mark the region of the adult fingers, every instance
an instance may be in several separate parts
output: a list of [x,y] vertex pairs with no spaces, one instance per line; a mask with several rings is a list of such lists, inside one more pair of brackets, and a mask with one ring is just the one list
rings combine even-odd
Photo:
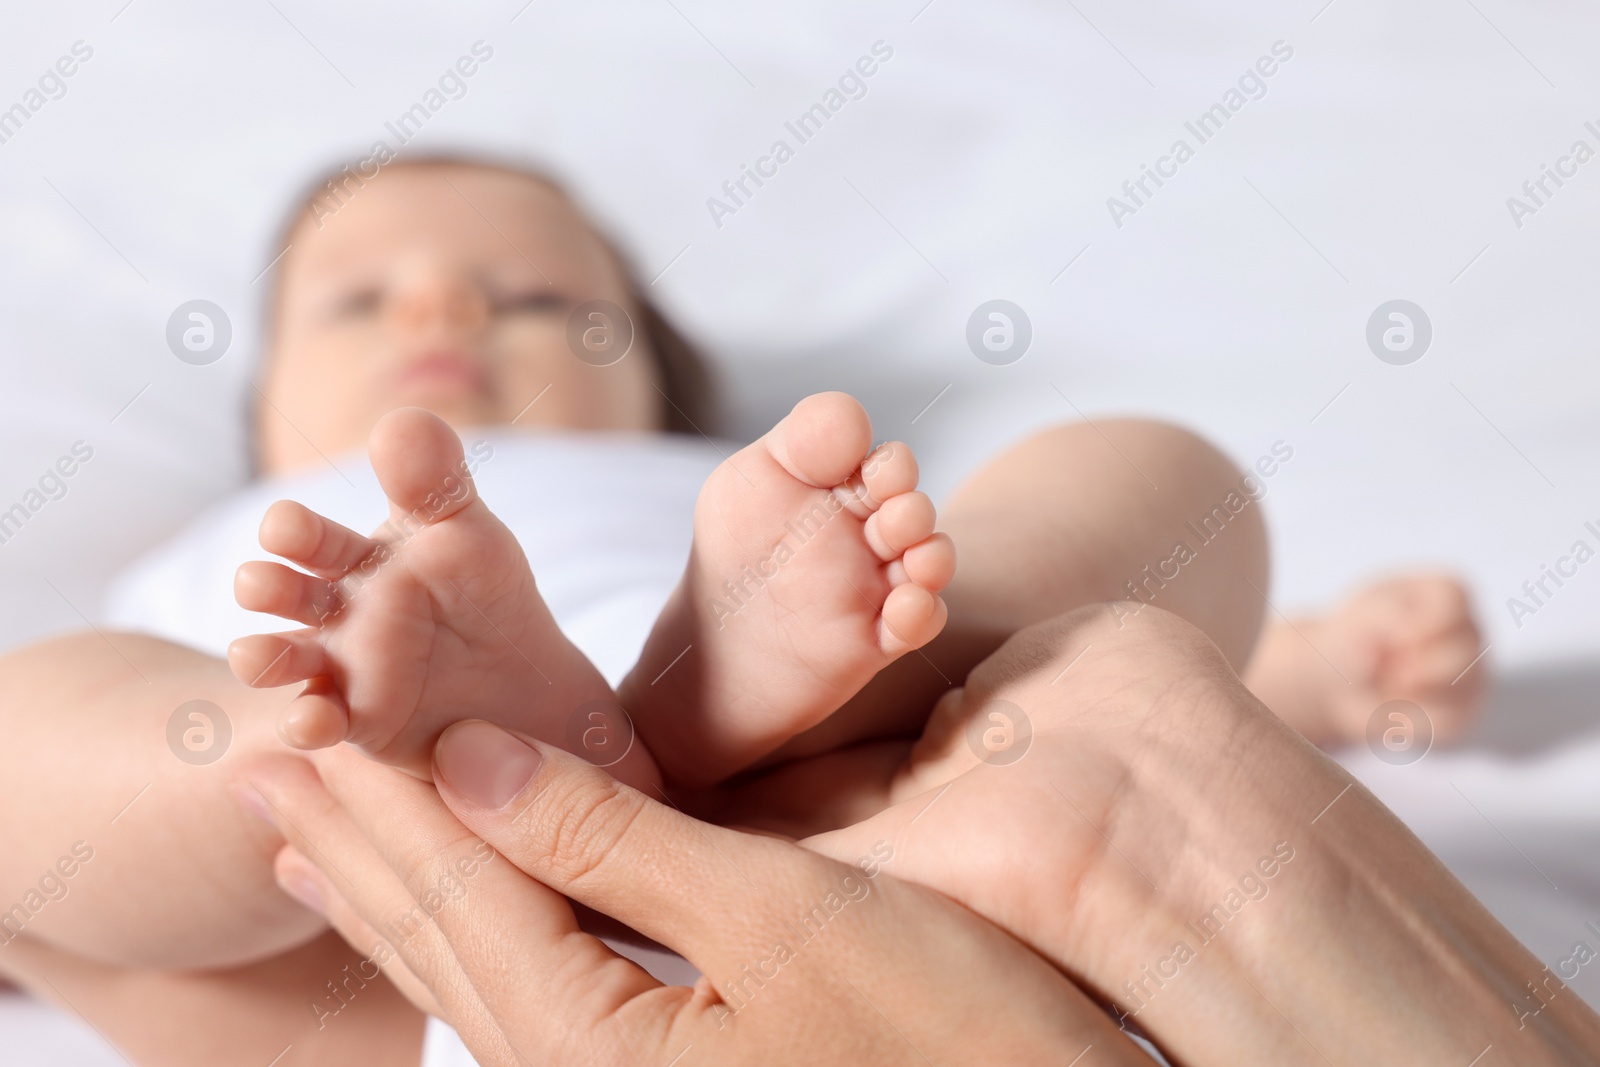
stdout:
[[[247,771],[239,797],[282,832],[292,849],[311,864],[297,869],[290,858],[287,872],[303,879],[283,885],[285,890],[323,913],[349,941],[376,967],[388,971],[397,962],[425,986],[440,1010],[484,1063],[519,1062],[496,1023],[466,977],[444,937],[428,918],[428,906],[437,903],[432,897],[423,902],[414,897],[366,835],[325,786],[312,766],[302,759],[276,758],[254,763]],[[374,764],[373,792],[395,801],[394,788],[415,780]]]
[[[274,874],[280,888],[328,920],[336,932],[355,950],[366,954],[366,960],[355,968],[355,979],[370,980],[372,966],[380,970],[418,1010],[430,1015],[443,1015],[443,1009],[430,989],[414,974],[397,953],[381,952],[378,946],[386,941],[369,922],[344,899],[316,866],[290,845],[284,845],[274,859]],[[334,976],[333,985],[343,984],[351,979]]]
[[519,737],[487,722],[469,721],[448,727],[436,745],[434,768],[439,794],[461,821],[519,868],[556,891],[611,916],[680,953],[707,974],[731,973],[755,954],[770,951],[769,932],[777,924],[773,909],[780,902],[825,893],[840,874],[836,866],[784,842],[704,824],[619,782],[601,770],[555,747]]
[[[620,783],[567,752],[477,721],[452,725],[434,750],[434,783],[457,817],[533,877],[685,954],[706,973],[695,989],[656,990],[654,997],[614,998],[604,1020],[627,1035],[632,1062],[644,1062],[646,1050],[674,1059],[692,1046],[697,1061],[786,1063],[821,1062],[848,1053],[863,1063],[906,1064],[926,1062],[918,1045],[940,1048],[969,1063],[981,1048],[995,1062],[1065,1062],[1092,1047],[1110,1052],[1109,1062],[1131,1063],[1131,1051],[1106,1016],[1057,972],[1010,937],[937,893],[884,878],[862,865],[837,863],[781,840],[705,825]],[[988,1032],[998,1012],[1016,1012],[1016,1031],[997,1038]],[[579,1038],[605,1033],[598,1025],[578,1030]],[[570,1009],[545,1026],[567,1025]],[[738,1029],[725,1026],[732,1016],[746,1021]],[[605,998],[604,985],[582,999]],[[591,969],[591,986],[605,975]]]
[[[345,745],[316,757],[326,784],[408,892],[507,1041],[517,1053],[537,1062],[561,1062],[568,1042],[581,1034],[586,1051],[605,1050],[621,1061],[655,1055],[654,1041],[671,1031],[676,1002],[672,996],[644,999],[642,1010],[623,1012],[630,1004],[664,987],[645,971],[617,955],[599,939],[581,931],[570,903],[560,894],[530,878],[459,822],[432,786],[376,764]],[[630,1025],[613,1025],[618,1014],[627,1014]]]
[[775,833],[796,840],[839,827],[855,824],[878,814],[895,801],[893,787],[911,746],[906,740],[867,743],[789,763],[736,784],[685,795],[674,792],[674,801],[698,818],[721,825],[751,831]]

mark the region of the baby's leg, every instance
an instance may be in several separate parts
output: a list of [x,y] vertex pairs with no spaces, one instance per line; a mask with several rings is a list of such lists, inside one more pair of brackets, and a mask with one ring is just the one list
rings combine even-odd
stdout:
[[[313,938],[325,923],[277,889],[270,868],[279,840],[230,795],[227,785],[236,767],[253,753],[282,748],[271,729],[290,693],[252,690],[235,680],[223,662],[168,642],[140,635],[84,633],[47,641],[0,656],[0,821],[5,825],[5,847],[0,848],[0,958],[34,942],[112,966],[146,968],[227,967],[272,956]],[[200,704],[173,716],[191,701],[207,701],[222,710],[231,729],[225,755],[210,764],[197,763],[208,746],[223,746],[223,726],[215,712]]]
[[133,1064],[177,1067],[343,1067],[354,1062],[373,1067],[416,1067],[421,1055],[424,1018],[376,969],[335,934],[326,933],[306,945],[263,962],[223,971],[194,973],[126,969],[90,961],[24,937],[0,952],[0,977],[8,977],[39,998],[82,1017]]
[[942,633],[918,654],[907,655],[879,674],[844,710],[779,750],[784,757],[827,751],[850,739],[917,730],[937,699],[1018,630],[1087,603],[1113,602],[1107,611],[1132,614],[1148,602],[1191,622],[1216,643],[1235,670],[1243,670],[1262,626],[1269,572],[1266,527],[1238,469],[1218,450],[1191,432],[1160,422],[1124,419],[1064,425],[1045,430],[1006,451],[966,481],[941,511],[941,529],[955,541],[961,564],[944,594],[950,618]]
[[1039,433],[1008,450],[967,480],[945,507],[943,527],[955,540],[964,562],[946,597],[959,624],[949,643],[954,663],[960,664],[959,651],[982,660],[1018,629],[1086,603],[1128,600],[1128,611],[1149,602],[1185,619],[1207,634],[1238,671],[1247,661],[1262,625],[1269,574],[1267,535],[1260,508],[1245,487],[1258,485],[1209,442],[1186,430],[1160,422],[1128,419],[1063,425]]
[[1273,615],[1263,627],[1269,593],[1267,538],[1260,508],[1248,491],[1256,484],[1206,441],[1171,425],[1135,419],[1053,427],[1008,450],[968,480],[943,509],[941,527],[954,538],[963,563],[945,594],[950,622],[920,656],[908,656],[884,672],[842,713],[780,751],[783,756],[823,751],[851,738],[918,727],[932,702],[1018,629],[1085,604],[1107,602],[1120,621],[1152,603],[1203,630],[1268,707],[1315,743],[1360,740],[1376,708],[1399,697],[1422,704],[1435,739],[1457,738],[1473,720],[1485,694],[1485,670],[1469,670],[1484,649],[1464,588],[1451,578],[1431,575],[1408,576],[1368,585],[1325,614],[1291,621]]

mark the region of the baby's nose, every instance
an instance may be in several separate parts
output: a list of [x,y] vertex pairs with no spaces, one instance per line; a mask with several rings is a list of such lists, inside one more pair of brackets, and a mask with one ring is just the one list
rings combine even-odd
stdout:
[[441,280],[408,286],[395,294],[390,307],[390,317],[396,326],[409,332],[443,328],[471,333],[481,327],[488,318],[488,303],[484,296],[473,287]]

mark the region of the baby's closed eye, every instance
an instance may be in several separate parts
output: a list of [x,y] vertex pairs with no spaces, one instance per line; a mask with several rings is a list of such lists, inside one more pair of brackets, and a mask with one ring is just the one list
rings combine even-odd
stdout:
[[382,288],[374,285],[361,287],[341,294],[330,302],[329,318],[341,319],[362,317],[373,314],[380,308],[383,297]]
[[496,294],[491,301],[491,309],[494,314],[537,314],[564,313],[569,309],[570,302],[565,296],[546,286],[539,288]]

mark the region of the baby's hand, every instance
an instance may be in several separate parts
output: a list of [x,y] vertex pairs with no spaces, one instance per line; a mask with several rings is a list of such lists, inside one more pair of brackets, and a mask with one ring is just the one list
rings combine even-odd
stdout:
[[392,412],[376,425],[369,443],[372,465],[391,503],[391,518],[371,537],[364,537],[289,501],[273,505],[262,520],[261,547],[300,566],[309,574],[272,562],[246,562],[236,576],[235,593],[240,606],[303,623],[306,629],[237,639],[229,649],[229,664],[242,682],[261,687],[307,682],[280,722],[279,735],[294,748],[315,749],[350,740],[373,757],[429,779],[433,742],[448,724],[465,719],[483,719],[574,749],[636,787],[649,788],[658,780],[653,761],[633,736],[606,681],[560,631],[538,592],[526,557],[514,537],[477,496],[456,434],[435,415],[415,408]]

